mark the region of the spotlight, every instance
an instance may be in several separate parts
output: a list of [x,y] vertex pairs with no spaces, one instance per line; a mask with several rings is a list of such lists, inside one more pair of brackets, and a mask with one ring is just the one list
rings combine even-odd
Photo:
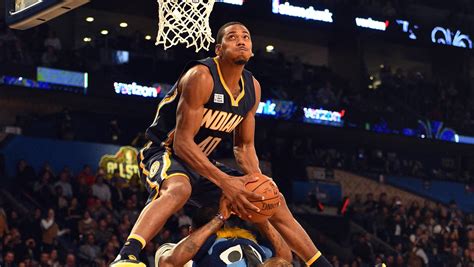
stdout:
[[145,38],[147,40],[151,40],[152,37],[150,35],[146,35]]
[[102,29],[100,33],[103,35],[107,35],[109,33],[108,30],[104,29],[103,31]]
[[128,24],[126,22],[122,22],[118,25],[122,28],[124,28],[128,27]]
[[270,53],[274,51],[274,46],[272,45],[267,45],[266,48],[266,52]]
[[85,20],[88,22],[93,22],[94,21],[94,17],[87,17]]
[[85,42],[91,42],[92,40],[92,38],[88,37],[84,37],[83,40]]

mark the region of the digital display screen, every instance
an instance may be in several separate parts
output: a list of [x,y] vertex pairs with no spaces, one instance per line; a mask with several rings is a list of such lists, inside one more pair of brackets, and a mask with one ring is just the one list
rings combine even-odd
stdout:
[[15,4],[14,11],[15,13],[24,11],[25,10],[32,7],[33,6],[43,2],[42,0],[15,0]]
[[272,13],[276,14],[300,18],[308,20],[312,20],[330,23],[334,22],[333,21],[333,13],[329,10],[322,7],[318,7],[314,4],[308,2],[276,0],[272,0]]
[[37,67],[37,80],[40,81],[52,83],[57,84],[87,88],[88,86],[88,73],[69,71],[57,69],[42,67]]
[[297,108],[297,106],[291,101],[277,100],[267,100],[264,102],[260,102],[257,111],[257,115],[268,116],[277,118],[288,119],[292,118],[293,115]]

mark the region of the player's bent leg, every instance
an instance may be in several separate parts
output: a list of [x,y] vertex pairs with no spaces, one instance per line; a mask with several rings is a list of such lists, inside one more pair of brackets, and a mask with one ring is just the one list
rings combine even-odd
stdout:
[[138,261],[138,255],[147,242],[153,238],[162,228],[171,215],[181,209],[190,197],[192,189],[190,182],[186,176],[178,175],[164,181],[161,186],[158,198],[147,205],[142,211],[133,228],[127,241],[121,250],[118,257],[110,266],[115,267],[135,267],[137,266],[144,267],[146,266]]
[[294,252],[310,266],[332,266],[330,265],[312,265],[317,262],[320,262],[324,258],[318,250],[313,242],[309,236],[303,228],[296,220],[291,213],[286,203],[284,196],[280,193],[282,200],[282,205],[277,211],[270,219],[271,223],[282,236],[287,243]]

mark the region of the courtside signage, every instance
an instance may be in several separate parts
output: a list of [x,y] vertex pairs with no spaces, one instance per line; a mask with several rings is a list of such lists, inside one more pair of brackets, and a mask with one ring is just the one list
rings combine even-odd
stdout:
[[364,18],[356,17],[355,20],[357,26],[359,27],[372,29],[374,30],[385,31],[389,25],[389,21],[387,19],[384,23],[384,21],[380,21],[374,20],[371,18]]
[[294,6],[287,2],[281,4],[279,0],[272,0],[272,11],[274,14],[278,14],[282,15],[302,18],[308,20],[323,21],[321,22],[333,23],[333,13],[327,9],[321,10],[317,10],[312,6],[306,7]]
[[342,118],[343,118],[345,114],[345,110],[340,111],[333,111],[322,109],[305,108],[307,107],[303,108],[304,112],[304,121],[306,122],[319,124],[323,124],[337,126],[342,126],[343,122]]
[[107,154],[102,156],[99,162],[99,166],[106,171],[107,178],[111,178],[116,170],[117,170],[122,178],[131,179],[133,175],[138,175],[138,164],[137,160],[138,152],[134,147],[126,146],[119,148],[115,155],[111,155]]
[[256,112],[257,114],[274,116],[276,115],[276,111],[275,110],[276,104],[269,100],[265,101],[267,102],[260,102],[258,108]]
[[130,84],[117,82],[114,82],[114,89],[116,94],[123,95],[131,95],[145,97],[158,98],[160,94],[161,90],[161,86],[153,87],[146,86],[140,85],[134,82]]
[[472,42],[468,34],[462,34],[460,30],[452,31],[448,28],[440,27],[438,26],[433,29],[431,33],[431,39],[433,43],[464,48],[472,49]]
[[243,5],[244,1],[245,0],[218,0],[215,2],[220,3],[218,2],[223,3],[235,5],[241,5],[239,6]]

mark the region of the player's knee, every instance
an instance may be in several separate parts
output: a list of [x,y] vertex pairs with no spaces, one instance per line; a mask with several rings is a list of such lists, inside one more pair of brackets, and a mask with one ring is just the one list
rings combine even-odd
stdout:
[[160,193],[163,196],[168,196],[174,198],[177,202],[182,201],[187,201],[191,195],[192,189],[191,185],[189,181],[186,177],[182,176],[176,176],[178,177],[173,177],[163,183],[161,188]]

